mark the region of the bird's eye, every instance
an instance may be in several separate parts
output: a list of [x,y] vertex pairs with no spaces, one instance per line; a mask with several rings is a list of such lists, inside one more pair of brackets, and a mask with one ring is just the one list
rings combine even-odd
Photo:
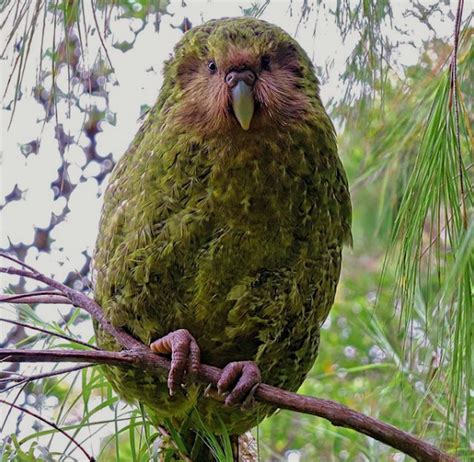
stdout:
[[266,70],[270,70],[270,63],[271,65],[270,57],[267,55],[263,55],[261,59],[261,65],[262,69]]
[[215,73],[217,70],[217,66],[215,62],[211,60],[211,61],[208,62],[208,68],[210,72],[211,73]]

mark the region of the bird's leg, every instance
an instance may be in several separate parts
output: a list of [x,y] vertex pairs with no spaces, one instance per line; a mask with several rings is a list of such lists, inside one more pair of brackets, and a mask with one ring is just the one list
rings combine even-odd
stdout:
[[256,389],[261,382],[261,374],[259,368],[254,362],[248,361],[240,361],[227,364],[224,368],[217,385],[218,393],[226,395],[225,402],[226,407],[240,404],[242,410],[249,409],[253,404],[253,395]]
[[179,388],[183,381],[185,374],[192,376],[198,374],[200,363],[200,350],[196,341],[187,329],[180,329],[170,333],[163,337],[151,343],[150,347],[152,351],[161,354],[171,354],[171,364],[167,380],[170,396],[174,395]]

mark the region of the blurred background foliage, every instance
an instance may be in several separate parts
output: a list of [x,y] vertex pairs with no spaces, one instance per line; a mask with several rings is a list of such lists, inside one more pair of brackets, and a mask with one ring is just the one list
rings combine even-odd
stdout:
[[[350,181],[354,207],[354,248],[346,250],[342,277],[335,306],[323,330],[319,357],[300,393],[332,399],[425,438],[465,461],[473,460],[474,440],[472,435],[473,357],[472,281],[474,268],[474,243],[472,172],[473,59],[471,13],[462,1],[404,1],[403,16],[415,19],[427,38],[420,43],[401,26],[393,11],[402,7],[387,0],[333,1],[287,2],[288,13],[298,18],[297,26],[317,32],[320,17],[330,17],[349,52],[339,73],[334,72],[334,59],[315,63],[323,84],[337,79],[342,90],[331,96],[327,106],[338,128],[340,150]],[[112,110],[108,100],[117,83],[111,51],[121,50],[124,62],[147,26],[159,35],[163,21],[181,35],[192,25],[185,12],[194,5],[181,3],[179,13],[165,0],[35,0],[7,1],[1,3],[3,51],[3,124],[4,136],[14,125],[21,99],[34,98],[41,109],[38,135],[25,143],[14,140],[25,161],[39,155],[45,127],[51,128],[61,160],[51,168],[54,178],[44,175],[52,197],[48,221],[32,227],[29,237],[16,239],[3,230],[2,249],[44,270],[45,254],[61,266],[49,272],[76,289],[89,291],[91,247],[78,249],[82,257],[71,267],[67,256],[61,256],[60,236],[66,233],[86,233],[85,229],[65,227],[74,209],[101,195],[112,167],[122,153],[98,151],[98,135],[121,121],[126,111]],[[144,461],[153,459],[159,440],[174,437],[150,426],[142,410],[120,402],[96,366],[38,381],[21,380],[21,375],[46,368],[3,365],[0,377],[1,397],[49,418],[85,447],[92,446],[98,460]],[[327,421],[282,411],[255,429],[261,461],[401,461],[407,458],[395,451],[352,431],[332,427]],[[93,343],[89,318],[76,310],[63,309],[46,318],[41,307],[3,306],[0,347],[87,348],[73,339]],[[78,451],[54,429],[18,411],[2,406],[2,460],[81,460]],[[28,212],[28,183],[5,180],[19,174],[5,168],[12,153],[6,150],[2,163],[4,190],[0,210],[3,221]],[[264,18],[279,2],[270,0],[244,4],[240,13]],[[400,38],[418,50],[415,64],[400,65]],[[109,40],[116,21],[127,22],[129,33],[125,39]],[[3,283],[15,294],[33,289],[23,279]],[[451,34],[441,35],[431,20],[442,15],[451,26]],[[72,200],[74,191],[93,180],[93,191]],[[18,320],[68,337],[61,338],[14,323]],[[74,130],[66,122],[74,110],[83,117]],[[82,158],[75,166],[70,153],[79,146]],[[30,50],[40,42],[41,54],[33,57]],[[41,177],[47,167],[37,163],[36,175]],[[154,100],[150,98],[140,107],[143,113]],[[34,72],[34,85],[26,83]]]

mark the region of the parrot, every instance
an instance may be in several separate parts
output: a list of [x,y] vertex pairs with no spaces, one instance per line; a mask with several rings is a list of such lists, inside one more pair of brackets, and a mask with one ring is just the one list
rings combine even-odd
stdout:
[[[320,329],[332,307],[341,269],[342,247],[351,244],[351,202],[347,178],[338,153],[335,129],[321,101],[319,82],[313,64],[299,43],[281,28],[260,19],[241,17],[210,20],[185,32],[164,66],[163,81],[156,103],[151,107],[134,139],[113,170],[104,197],[93,264],[95,276],[94,296],[110,322],[151,347],[152,352],[172,358],[168,376],[106,365],[106,377],[122,399],[144,405],[155,424],[167,422],[191,432],[203,427],[214,434],[242,435],[276,410],[251,398],[261,382],[296,392],[316,360],[320,341]],[[211,399],[200,384],[190,381],[201,363],[223,368],[216,392],[224,399],[224,404]],[[122,349],[114,338],[95,324],[97,343],[104,349],[116,351]],[[194,460],[214,460],[201,455]]]

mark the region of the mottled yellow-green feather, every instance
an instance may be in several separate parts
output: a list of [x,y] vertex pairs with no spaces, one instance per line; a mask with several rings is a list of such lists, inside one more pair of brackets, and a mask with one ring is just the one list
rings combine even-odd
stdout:
[[[319,331],[332,305],[340,272],[342,245],[350,241],[351,206],[345,174],[338,156],[334,130],[318,96],[318,84],[309,59],[292,38],[277,27],[255,19],[242,18],[212,21],[185,34],[172,59],[165,65],[164,82],[159,98],[130,147],[114,170],[105,197],[94,263],[96,274],[95,296],[110,320],[147,344],[178,328],[187,328],[200,344],[203,362],[221,367],[234,360],[253,360],[260,366],[264,382],[291,390],[298,389],[315,360],[319,344]],[[177,80],[180,64],[192,53],[205,59],[209,54],[224,53],[226,39],[237,45],[253,40],[255,50],[264,50],[278,41],[289,41],[299,50],[304,76],[302,88],[310,103],[310,109],[302,120],[268,126],[265,130],[209,135],[177,123],[174,116],[183,95]],[[240,434],[253,426],[271,411],[261,404],[248,412],[225,409],[222,405],[204,397],[199,387],[189,387],[187,393],[169,397],[165,379],[134,371],[125,371],[110,367],[107,373],[115,388],[126,400],[139,400],[150,409],[157,420],[171,416],[177,423],[196,408],[208,427],[219,433],[221,420],[229,433]],[[98,342],[103,348],[118,349],[118,345],[101,330],[97,329]]]

